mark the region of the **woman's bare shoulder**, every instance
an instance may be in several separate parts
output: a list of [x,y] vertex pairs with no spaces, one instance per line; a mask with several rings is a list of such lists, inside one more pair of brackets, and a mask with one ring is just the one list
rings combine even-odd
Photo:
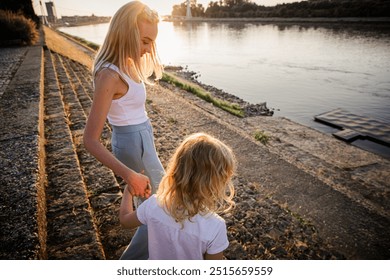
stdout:
[[98,91],[109,92],[113,95],[113,99],[117,99],[121,97],[126,93],[128,89],[128,85],[120,75],[119,73],[118,73],[114,70],[107,68],[103,68],[96,73],[94,83],[95,81],[95,92]]
[[120,76],[115,70],[108,68],[101,68],[95,75],[95,83],[99,82],[100,81],[117,83],[120,79],[121,80]]

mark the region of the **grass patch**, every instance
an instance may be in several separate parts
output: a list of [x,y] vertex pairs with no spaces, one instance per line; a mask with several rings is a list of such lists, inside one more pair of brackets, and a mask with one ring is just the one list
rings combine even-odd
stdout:
[[184,80],[178,77],[171,73],[164,72],[162,79],[162,81],[167,82],[187,91],[192,93],[198,97],[212,104],[217,107],[222,109],[236,116],[240,117],[244,117],[244,112],[242,108],[238,104],[230,103],[220,99],[211,96],[211,94],[195,84]]
[[269,139],[270,139],[268,135],[263,131],[256,130],[254,133],[254,138],[258,141],[265,145],[267,145],[269,141]]
[[56,31],[67,37],[69,37],[82,44],[96,51],[99,49],[100,45],[97,44],[86,40],[80,37],[71,35],[61,31],[58,30]]

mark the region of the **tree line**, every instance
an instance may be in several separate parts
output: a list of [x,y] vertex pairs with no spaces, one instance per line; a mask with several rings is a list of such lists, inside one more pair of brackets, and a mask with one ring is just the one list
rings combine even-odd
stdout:
[[[260,5],[248,0],[229,0],[211,1],[206,8],[202,4],[198,4],[196,0],[191,0],[191,13],[193,17],[220,18],[241,18],[262,17],[317,17],[390,17],[390,0],[310,0],[285,4],[280,4],[270,7]],[[186,16],[187,7],[185,2],[173,6],[171,15],[174,17],[181,16]]]

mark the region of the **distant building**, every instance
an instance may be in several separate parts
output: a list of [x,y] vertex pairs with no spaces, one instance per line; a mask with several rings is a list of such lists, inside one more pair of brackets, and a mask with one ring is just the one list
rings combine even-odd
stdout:
[[72,26],[86,25],[95,24],[106,23],[110,21],[111,17],[103,17],[97,16],[91,15],[93,16],[62,16],[61,19],[56,22],[61,25]]
[[56,10],[54,4],[54,2],[45,2],[47,13],[48,14],[47,17],[49,23],[56,23],[57,21],[57,17]]

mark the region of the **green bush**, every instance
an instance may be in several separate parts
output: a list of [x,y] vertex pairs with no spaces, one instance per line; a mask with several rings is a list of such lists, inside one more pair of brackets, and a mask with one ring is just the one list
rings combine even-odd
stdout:
[[31,20],[20,14],[16,14],[9,11],[0,10],[0,44],[13,45],[33,45],[37,41],[39,37],[35,22]]
[[254,133],[254,138],[258,141],[265,145],[267,145],[269,141],[270,137],[263,131],[256,130]]

